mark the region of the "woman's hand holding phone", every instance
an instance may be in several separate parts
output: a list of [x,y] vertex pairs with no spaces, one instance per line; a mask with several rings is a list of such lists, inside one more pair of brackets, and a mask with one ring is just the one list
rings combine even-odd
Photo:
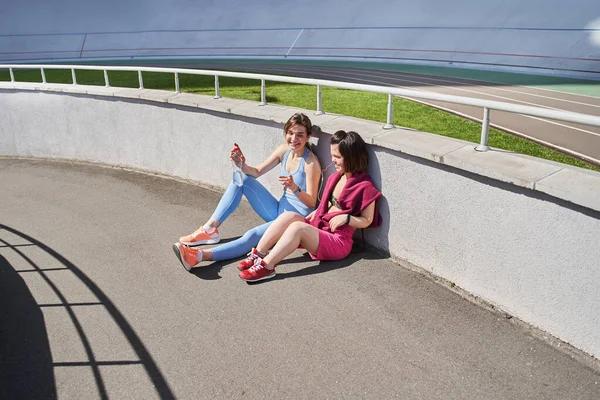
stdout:
[[234,146],[230,154],[230,159],[235,163],[241,167],[245,162],[245,157],[242,152],[237,143],[234,143]]

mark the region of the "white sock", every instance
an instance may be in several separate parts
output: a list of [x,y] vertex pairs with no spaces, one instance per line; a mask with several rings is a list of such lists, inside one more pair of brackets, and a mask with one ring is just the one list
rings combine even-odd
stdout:
[[212,233],[217,228],[214,228],[210,226],[207,224],[206,223],[203,227],[204,230],[208,233]]
[[272,267],[268,265],[265,263],[264,267],[268,270],[272,271],[276,268],[274,267]]
[[202,250],[199,249],[197,255],[197,261],[199,262],[203,261],[203,254]]

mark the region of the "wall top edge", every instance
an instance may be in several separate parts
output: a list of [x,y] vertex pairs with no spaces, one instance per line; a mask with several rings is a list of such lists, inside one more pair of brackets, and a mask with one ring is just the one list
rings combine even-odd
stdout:
[[0,82],[0,90],[5,91],[27,90],[58,93],[135,99],[156,103],[166,103],[284,124],[293,112],[302,112],[308,115],[313,123],[326,133],[332,133],[339,129],[354,130],[360,133],[367,143],[401,153],[446,165],[495,180],[537,191],[600,212],[600,173],[555,162],[493,148],[486,152],[474,151],[477,144],[434,134],[400,127],[385,130],[382,123],[334,114],[315,115],[315,111],[285,106],[268,104],[261,106],[258,102],[226,98],[216,99],[212,96],[157,90],[47,83],[13,82]]

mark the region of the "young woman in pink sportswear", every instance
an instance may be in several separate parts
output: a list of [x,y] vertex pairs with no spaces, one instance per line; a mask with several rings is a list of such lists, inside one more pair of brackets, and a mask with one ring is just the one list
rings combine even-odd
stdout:
[[376,188],[366,171],[368,164],[368,155],[365,141],[355,132],[338,131],[331,137],[331,149],[332,161],[337,171],[328,179],[323,195],[323,200],[316,210],[305,218],[296,213],[288,212],[281,214],[268,228],[257,245],[245,260],[239,264],[241,279],[252,282],[273,278],[276,274],[275,268],[280,261],[301,246],[309,252],[311,257],[316,260],[338,260],[347,257],[351,253],[354,229],[380,226],[380,217],[377,204],[381,194]]

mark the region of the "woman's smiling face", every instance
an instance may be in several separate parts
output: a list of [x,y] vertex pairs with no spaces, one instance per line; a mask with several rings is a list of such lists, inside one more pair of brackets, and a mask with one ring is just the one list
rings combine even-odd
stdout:
[[331,144],[330,153],[331,151],[331,159],[334,165],[337,172],[343,173],[345,172],[344,163],[344,159],[341,154],[339,150],[339,145],[337,144]]
[[309,139],[306,128],[305,126],[298,124],[294,124],[285,132],[285,140],[289,147],[293,150],[300,150],[305,146]]

